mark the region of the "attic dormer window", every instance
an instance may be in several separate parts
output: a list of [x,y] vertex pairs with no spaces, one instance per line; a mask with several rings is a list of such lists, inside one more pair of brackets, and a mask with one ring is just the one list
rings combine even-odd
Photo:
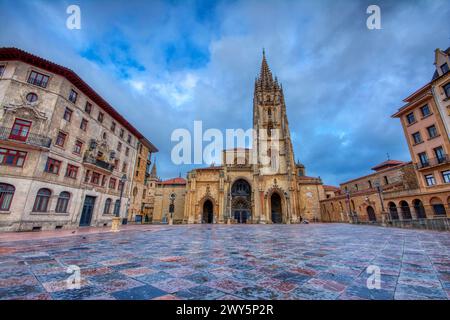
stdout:
[[445,92],[447,98],[450,98],[450,83],[448,83],[442,88],[444,88],[444,92]]
[[440,67],[443,74],[447,74],[445,73],[449,72],[449,67],[447,63],[445,63]]

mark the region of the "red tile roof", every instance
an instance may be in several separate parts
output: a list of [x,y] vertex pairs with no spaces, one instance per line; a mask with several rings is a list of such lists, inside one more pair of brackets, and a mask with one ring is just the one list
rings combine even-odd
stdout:
[[133,126],[121,115],[106,101],[98,94],[83,80],[73,71],[70,69],[47,60],[17,48],[2,47],[0,50],[0,61],[21,61],[64,77],[68,80],[81,91],[90,99],[109,114],[129,131],[139,139],[142,139],[155,153],[159,150],[153,145]]
[[339,187],[328,185],[323,185],[324,190],[327,191],[339,191],[340,189]]
[[178,178],[174,178],[170,179],[160,182],[161,185],[185,185],[187,183],[185,179],[180,177],[176,177]]
[[377,171],[390,167],[393,167],[399,165],[401,165],[407,163],[402,161],[396,160],[387,160],[371,168],[372,170]]

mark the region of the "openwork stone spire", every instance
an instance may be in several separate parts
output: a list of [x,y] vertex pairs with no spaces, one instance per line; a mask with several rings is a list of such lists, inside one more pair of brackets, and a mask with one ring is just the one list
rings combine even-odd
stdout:
[[153,178],[157,178],[157,172],[156,163],[156,159],[152,167],[150,175]]
[[258,78],[258,83],[259,87],[263,89],[266,88],[272,88],[274,84],[274,82],[272,74],[267,62],[265,54],[265,50],[263,48],[263,57],[261,65],[260,74]]
[[275,78],[274,78],[271,71],[266,58],[265,51],[263,48],[263,54],[261,66],[260,73],[255,82],[255,92],[258,91],[277,91],[281,89],[280,84],[275,76]]

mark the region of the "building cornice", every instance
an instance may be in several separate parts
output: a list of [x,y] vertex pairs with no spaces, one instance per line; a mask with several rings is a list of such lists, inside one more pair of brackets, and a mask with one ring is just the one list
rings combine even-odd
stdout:
[[[65,78],[69,81],[82,92],[91,100],[110,115],[131,133],[139,139],[145,139],[144,135],[141,133],[93,89],[72,70],[68,68],[55,63],[17,48],[11,47],[0,48],[0,61],[20,61],[29,64],[47,71],[61,76]],[[150,145],[157,149],[150,143]]]

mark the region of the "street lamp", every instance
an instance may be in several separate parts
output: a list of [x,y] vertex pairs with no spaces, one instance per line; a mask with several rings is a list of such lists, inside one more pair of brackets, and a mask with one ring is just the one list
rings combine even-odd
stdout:
[[[382,194],[382,189],[380,184],[377,180],[377,182],[375,182],[375,186],[377,190],[381,204],[382,212],[382,217],[384,216],[385,210]],[[388,212],[388,217],[391,221],[390,212]]]
[[231,189],[231,185],[230,183],[229,189],[228,196],[229,194],[228,199],[229,207],[227,220],[227,224],[231,224],[232,208],[232,196]]
[[118,206],[117,210],[115,210],[115,217],[113,217],[112,221],[112,225],[111,229],[114,233],[115,232],[119,231],[120,220],[120,216],[121,202],[122,200],[125,183],[127,179],[127,178],[126,174],[123,174],[120,180],[121,184],[120,193],[119,199]]
[[284,192],[284,194],[286,201],[287,217],[287,219],[286,224],[290,224],[291,222],[290,210],[289,201],[289,194],[286,192]]
[[120,217],[120,213],[121,203],[123,195],[124,186],[127,179],[127,178],[126,174],[123,174],[120,180],[121,184],[121,187],[119,199],[119,210],[116,211],[116,217]]
[[171,193],[169,197],[170,202],[169,209],[170,216],[169,221],[169,225],[172,225],[173,223],[174,204],[175,198],[176,198],[176,194],[175,193]]
[[346,199],[348,212],[349,222],[353,222],[353,220],[351,211],[350,202],[350,193],[347,189],[345,192],[346,194]]

